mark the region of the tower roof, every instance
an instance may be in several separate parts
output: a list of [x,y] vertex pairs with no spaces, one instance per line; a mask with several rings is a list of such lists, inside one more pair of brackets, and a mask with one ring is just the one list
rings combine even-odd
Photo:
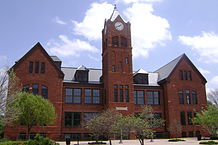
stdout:
[[114,6],[114,9],[110,18],[111,21],[114,21],[119,15],[123,20],[124,21],[125,21],[121,16],[118,10],[117,11],[116,3]]

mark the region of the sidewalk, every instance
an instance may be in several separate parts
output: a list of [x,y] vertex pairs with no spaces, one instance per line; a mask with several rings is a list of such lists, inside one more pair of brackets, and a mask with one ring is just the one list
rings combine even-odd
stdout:
[[[199,145],[199,140],[198,142],[196,138],[183,138],[187,141],[175,142],[168,142],[168,139],[154,139],[153,142],[150,142],[150,140],[145,140],[145,145]],[[121,144],[119,144],[119,140],[112,140],[112,145],[140,145],[139,141],[137,140],[123,140],[123,143]],[[82,141],[81,140],[80,145],[88,145],[88,142],[86,141],[87,142],[83,141]],[[61,144],[59,145],[66,145],[66,143],[64,142],[57,142]],[[73,145],[77,143],[78,142],[73,141],[72,143],[71,141],[71,145]],[[108,141],[106,141],[107,143],[107,145],[109,145]]]

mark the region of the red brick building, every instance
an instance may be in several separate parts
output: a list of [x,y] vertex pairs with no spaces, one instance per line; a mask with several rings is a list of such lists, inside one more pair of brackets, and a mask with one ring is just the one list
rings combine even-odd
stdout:
[[[113,108],[125,114],[137,113],[141,111],[141,106],[146,105],[151,105],[154,111],[155,117],[160,117],[165,120],[165,126],[157,129],[156,136],[159,137],[175,136],[167,128],[172,124],[174,120],[182,124],[182,132],[181,136],[195,136],[197,132],[206,133],[197,125],[193,125],[191,120],[195,115],[195,113],[201,111],[207,104],[205,89],[206,80],[186,55],[183,54],[157,70],[153,72],[147,72],[142,69],[135,71],[132,70],[132,51],[130,23],[123,20],[115,9],[110,19],[106,20],[102,32],[102,69],[86,68],[84,65],[77,68],[71,67],[62,67],[60,58],[53,56],[49,56],[43,47],[38,43],[25,54],[13,67],[23,86],[23,90],[37,94],[50,100],[55,106],[57,117],[55,124],[42,127],[34,126],[32,130],[32,135],[39,133],[43,134],[55,140],[63,139],[66,135],[74,139],[78,136],[83,140],[90,139],[89,132],[82,127],[85,121],[96,115],[106,109]],[[5,129],[5,137],[13,139],[20,139],[25,138],[26,128],[25,126],[10,127],[8,125]]]

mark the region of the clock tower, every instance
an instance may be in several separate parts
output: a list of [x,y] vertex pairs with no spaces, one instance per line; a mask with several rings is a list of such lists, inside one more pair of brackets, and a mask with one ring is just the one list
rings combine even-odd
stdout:
[[102,31],[102,68],[103,72],[102,76],[102,80],[104,84],[106,104],[105,108],[113,108],[126,114],[132,113],[133,105],[133,82],[132,59],[132,55],[131,36],[130,23],[123,20],[115,6],[112,14],[109,20],[105,20],[104,28]]

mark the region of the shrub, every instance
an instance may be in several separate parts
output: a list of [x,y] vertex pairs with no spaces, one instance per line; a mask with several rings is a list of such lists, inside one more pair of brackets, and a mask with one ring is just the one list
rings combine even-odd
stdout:
[[59,145],[59,144],[54,142],[48,138],[47,137],[43,137],[37,134],[34,139],[35,140],[30,140],[27,145]]
[[6,142],[1,142],[0,145],[28,145],[28,142],[26,141],[10,141]]
[[218,142],[210,141],[206,142],[201,142],[198,144],[218,144]]
[[2,138],[1,137],[0,142],[7,142],[11,140],[6,138]]
[[169,139],[168,142],[175,142],[182,141],[186,141],[183,139]]

